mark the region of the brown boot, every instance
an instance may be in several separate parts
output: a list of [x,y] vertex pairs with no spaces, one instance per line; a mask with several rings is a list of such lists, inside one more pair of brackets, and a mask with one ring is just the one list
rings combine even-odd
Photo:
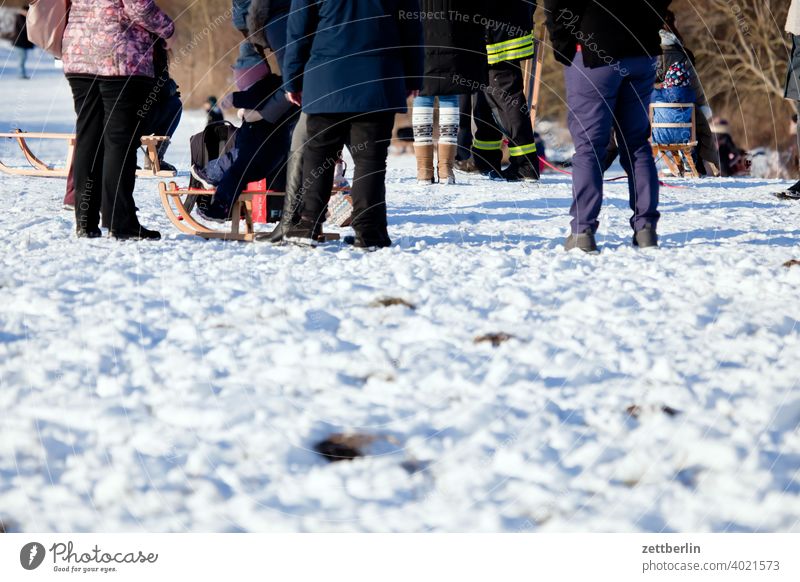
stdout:
[[458,146],[456,144],[442,143],[438,143],[438,171],[439,183],[444,184],[455,184],[454,164]]
[[434,183],[433,149],[434,145],[415,145],[414,147],[417,163],[417,179],[419,184],[430,184]]

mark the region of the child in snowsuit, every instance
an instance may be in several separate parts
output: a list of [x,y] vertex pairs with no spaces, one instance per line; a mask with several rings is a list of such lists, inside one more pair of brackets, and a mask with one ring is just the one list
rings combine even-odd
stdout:
[[[204,168],[192,167],[192,173],[197,180],[210,189],[216,186],[216,192],[212,202],[206,209],[200,209],[202,217],[215,221],[229,220],[233,203],[248,183],[265,179],[269,190],[280,191],[285,190],[286,174],[286,164],[290,143],[290,125],[287,120],[296,110],[290,112],[273,124],[259,116],[254,116],[250,122],[246,116],[236,134],[235,146],[226,154],[211,162]],[[233,106],[247,111],[258,110],[282,87],[283,81],[281,77],[272,73],[263,61],[258,69],[248,69],[244,75],[236,80],[240,91],[233,94],[232,99]]]

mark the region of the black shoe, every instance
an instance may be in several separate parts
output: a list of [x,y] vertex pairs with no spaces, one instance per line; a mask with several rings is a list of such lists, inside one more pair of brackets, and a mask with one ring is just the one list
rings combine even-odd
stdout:
[[100,238],[102,235],[102,231],[97,227],[91,227],[87,228],[78,228],[76,232],[78,238]]
[[658,236],[654,227],[648,225],[640,230],[635,232],[632,242],[633,246],[639,248],[649,248],[658,247]]
[[177,168],[171,164],[166,162],[160,159],[159,164],[161,171],[172,172],[177,173]]
[[131,230],[115,231],[111,230],[111,236],[118,240],[160,240],[161,236],[160,232],[152,230],[140,226]]
[[363,249],[370,251],[374,251],[383,248],[388,248],[393,244],[387,232],[366,232],[362,233],[356,232],[355,236],[346,236],[343,240],[346,244],[351,245],[356,248]]
[[577,248],[586,253],[597,253],[598,251],[594,234],[591,229],[588,228],[580,233],[571,233],[565,241],[564,247],[567,252]]
[[495,180],[502,180],[510,182],[529,181],[539,180],[539,175],[538,168],[535,168],[532,164],[527,162],[519,163],[513,161],[506,169],[499,173],[493,172],[490,177]]
[[314,222],[305,218],[302,218],[297,224],[292,224],[286,230],[283,235],[283,239],[285,242],[302,246],[316,247],[321,230]]

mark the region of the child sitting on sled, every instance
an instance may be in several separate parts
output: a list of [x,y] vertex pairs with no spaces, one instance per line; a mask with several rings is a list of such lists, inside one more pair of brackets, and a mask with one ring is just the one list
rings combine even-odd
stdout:
[[[214,221],[229,221],[233,203],[248,183],[267,179],[268,190],[281,191],[285,189],[286,175],[286,164],[290,147],[291,116],[297,113],[297,108],[280,99],[273,98],[277,91],[282,93],[282,77],[271,73],[266,61],[255,67],[235,70],[238,92],[231,94],[231,105],[244,111],[242,125],[236,132],[235,145],[230,151],[210,162],[203,168],[192,166],[192,176],[205,187],[209,189],[217,188],[210,206],[198,208],[202,217]],[[276,113],[268,110],[271,103],[282,109]]]

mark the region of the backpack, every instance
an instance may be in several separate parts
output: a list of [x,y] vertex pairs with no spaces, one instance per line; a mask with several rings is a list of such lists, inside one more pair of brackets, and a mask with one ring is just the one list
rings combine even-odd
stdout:
[[[235,136],[237,129],[234,125],[226,121],[209,123],[203,132],[193,135],[190,139],[190,159],[193,166],[204,168],[210,161],[218,158],[228,152],[235,144]],[[212,200],[210,196],[189,196],[184,204],[190,212],[196,204],[207,205]],[[190,181],[190,189],[200,189],[204,187],[192,177]]]
[[62,58],[62,44],[71,5],[71,0],[31,0],[27,17],[27,34],[30,41],[58,59]]

